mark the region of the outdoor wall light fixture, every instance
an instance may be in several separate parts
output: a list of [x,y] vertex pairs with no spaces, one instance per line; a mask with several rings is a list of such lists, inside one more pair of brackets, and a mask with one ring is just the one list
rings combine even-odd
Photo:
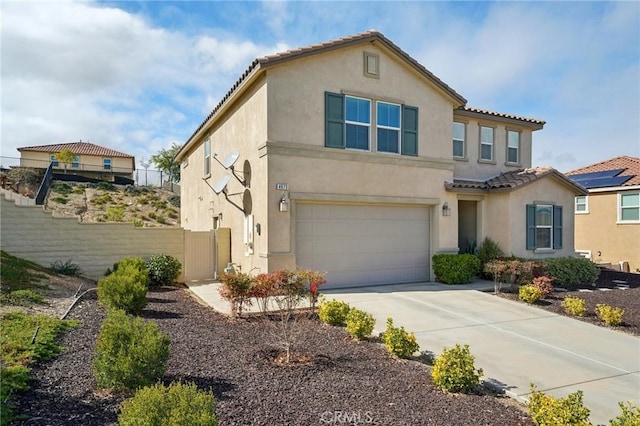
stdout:
[[282,212],[287,212],[289,207],[288,202],[284,193],[283,193],[281,199],[280,197],[279,206],[279,211]]
[[447,202],[445,202],[442,207],[442,215],[445,216],[450,216],[451,214],[451,210]]

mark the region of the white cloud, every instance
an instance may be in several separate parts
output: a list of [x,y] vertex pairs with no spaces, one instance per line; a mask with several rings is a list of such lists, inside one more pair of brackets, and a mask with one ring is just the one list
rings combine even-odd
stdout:
[[154,27],[141,17],[119,9],[86,2],[9,2],[2,5],[2,156],[17,157],[16,147],[72,141],[82,139],[147,158],[157,150],[174,142],[182,142],[210,110],[213,98],[222,96],[231,83],[254,58],[274,51],[282,46],[263,46],[247,39],[231,38],[219,39],[212,35],[189,35]]

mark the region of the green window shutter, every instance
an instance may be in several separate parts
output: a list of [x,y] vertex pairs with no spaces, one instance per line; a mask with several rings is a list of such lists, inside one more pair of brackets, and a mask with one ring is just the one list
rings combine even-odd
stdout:
[[563,241],[562,240],[562,233],[563,229],[562,222],[562,206],[554,206],[553,209],[553,249],[561,249]]
[[401,155],[407,155],[418,156],[418,108],[404,105],[402,107],[402,140]]
[[536,231],[535,218],[536,213],[536,209],[535,205],[531,205],[527,204],[526,207],[526,250],[535,250]]
[[344,96],[340,94],[325,92],[325,146],[335,148],[345,148]]

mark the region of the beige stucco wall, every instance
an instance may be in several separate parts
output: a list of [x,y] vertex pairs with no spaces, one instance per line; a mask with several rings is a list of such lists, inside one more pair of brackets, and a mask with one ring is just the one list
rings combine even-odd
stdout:
[[[84,155],[79,155],[80,166],[78,169],[72,168],[71,164],[67,164],[67,170],[98,171],[118,173],[126,173],[131,174],[134,169],[134,158],[116,157]],[[26,167],[45,168],[49,166],[51,153],[45,152],[25,151],[21,151],[21,166]],[[103,165],[103,158],[111,158],[111,170],[104,170]],[[64,170],[65,164],[59,161],[59,165],[56,169]]]
[[628,261],[630,265],[630,271],[636,271],[640,266],[640,224],[622,223],[617,223],[618,215],[618,192],[613,192],[589,193],[588,200],[588,214],[575,214],[575,249],[580,250],[591,250],[593,261],[598,262],[611,263],[616,266],[619,261]]
[[145,257],[155,254],[169,254],[184,264],[184,245],[183,230],[179,228],[135,228],[132,224],[102,223],[80,223],[74,218],[53,218],[51,214],[43,211],[42,206],[18,206],[12,201],[6,199],[3,194],[0,203],[0,226],[2,230],[1,248],[13,255],[33,261],[47,267],[55,260],[65,262],[70,259],[81,267],[85,276],[98,280],[116,262],[125,257]]
[[[416,73],[375,46],[368,44],[338,50],[282,64],[266,70],[266,75],[240,96],[233,108],[223,114],[186,155],[188,165],[182,168],[182,226],[186,229],[202,231],[213,228],[213,216],[223,213],[220,226],[231,227],[232,261],[241,265],[243,271],[270,271],[282,268],[295,268],[295,200],[351,203],[428,205],[432,207],[431,223],[432,253],[457,251],[457,220],[455,214],[444,218],[440,212],[443,201],[455,204],[456,196],[444,191],[444,181],[453,179],[453,162],[451,158],[451,126],[454,104]],[[325,91],[340,92],[411,105],[419,107],[418,157],[325,148],[324,122],[325,118]],[[254,225],[260,224],[261,236],[254,232],[254,251],[249,255],[243,241],[243,214],[228,203],[222,195],[216,196],[202,179],[203,161],[203,141],[210,134],[212,139],[211,151],[220,153],[221,159],[232,150],[240,151],[239,166],[245,160],[250,161],[252,170],[251,189],[253,204]],[[380,54],[380,79],[373,79],[363,76],[363,55],[365,51]],[[218,163],[211,161],[211,186],[226,173]],[[279,201],[284,193],[290,205],[289,212],[279,212]],[[243,186],[233,178],[229,185],[229,193],[241,192]],[[276,183],[287,183],[288,191],[276,190]],[[230,199],[241,204],[243,198],[229,195]]]
[[[454,121],[466,124],[465,147],[465,158],[455,158],[455,178],[465,178],[485,180],[504,172],[531,167],[532,143],[532,132],[530,128],[511,123],[496,120],[492,120],[488,117],[480,119],[454,113]],[[480,161],[480,126],[494,127],[494,162],[489,162]],[[520,131],[520,164],[507,163],[507,130]]]
[[181,224],[186,229],[196,231],[207,231],[213,229],[215,216],[222,215],[222,220],[218,222],[218,226],[232,228],[232,261],[240,265],[243,271],[267,271],[267,260],[257,255],[257,251],[267,251],[265,231],[261,231],[261,235],[254,234],[254,255],[246,255],[247,249],[243,242],[244,228],[244,213],[230,203],[230,201],[243,207],[243,195],[237,194],[244,192],[245,188],[236,178],[232,177],[227,187],[229,202],[223,194],[216,195],[212,189],[216,182],[225,175],[230,175],[231,171],[225,169],[211,157],[210,175],[204,179],[204,140],[211,136],[211,155],[218,153],[217,158],[222,162],[231,151],[237,151],[241,154],[235,165],[236,172],[242,179],[246,161],[250,164],[251,176],[249,189],[252,200],[254,224],[260,224],[261,228],[267,223],[267,196],[266,159],[259,157],[258,147],[264,144],[267,139],[266,125],[267,89],[266,80],[262,78],[252,86],[232,109],[218,122],[214,128],[205,133],[198,143],[186,156],[186,160],[181,167]]
[[[505,254],[528,258],[575,256],[574,243],[573,239],[574,231],[573,204],[575,195],[571,189],[553,177],[547,177],[523,187],[515,191],[500,193],[494,193],[487,195],[484,202],[483,223],[484,235],[499,243]],[[563,248],[555,250],[526,250],[526,204],[554,204],[563,206]]]

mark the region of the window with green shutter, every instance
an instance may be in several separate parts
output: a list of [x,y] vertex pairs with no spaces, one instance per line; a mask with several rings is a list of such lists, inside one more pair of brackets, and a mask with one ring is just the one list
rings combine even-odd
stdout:
[[562,233],[563,222],[562,215],[563,210],[562,206],[540,204],[542,205],[530,204],[526,206],[526,250],[547,249],[561,249],[563,244]]
[[[377,143],[375,145],[377,152],[392,153],[414,156],[418,156],[418,108],[405,105],[400,105],[382,101],[376,101],[374,111],[372,108],[373,100],[359,97],[347,96],[337,93],[325,92],[325,146],[332,148],[366,150],[371,150],[371,139],[375,137]],[[375,120],[371,118],[375,113]]]

